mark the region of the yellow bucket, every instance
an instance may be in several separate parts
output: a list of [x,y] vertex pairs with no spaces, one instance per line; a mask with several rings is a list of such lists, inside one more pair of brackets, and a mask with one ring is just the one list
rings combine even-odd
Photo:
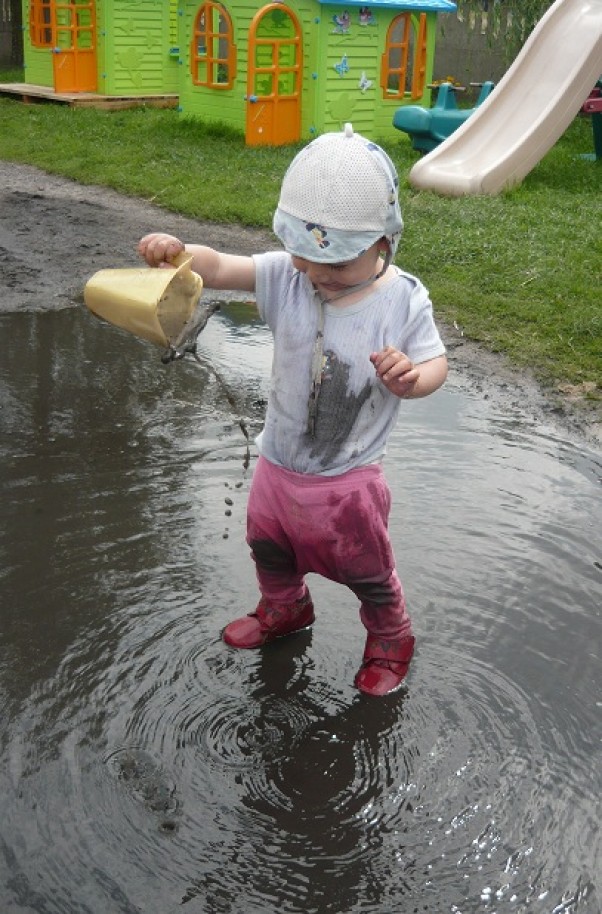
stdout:
[[84,287],[84,300],[89,310],[97,316],[144,339],[161,346],[172,346],[193,314],[202,292],[203,286],[201,277],[190,269],[192,257],[181,255],[176,259],[174,269],[162,268],[103,269],[94,274]]

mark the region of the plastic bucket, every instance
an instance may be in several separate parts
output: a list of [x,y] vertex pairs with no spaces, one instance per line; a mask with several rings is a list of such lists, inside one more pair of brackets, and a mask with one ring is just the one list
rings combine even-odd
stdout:
[[89,310],[97,316],[139,337],[161,346],[172,346],[193,314],[203,289],[202,278],[190,269],[192,257],[178,259],[174,268],[152,268],[108,269],[100,270],[91,277],[84,289],[84,301]]

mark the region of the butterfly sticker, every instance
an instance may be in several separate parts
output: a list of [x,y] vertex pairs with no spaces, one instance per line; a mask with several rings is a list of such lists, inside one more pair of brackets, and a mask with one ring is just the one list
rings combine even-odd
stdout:
[[334,65],[334,69],[336,70],[340,77],[342,77],[349,72],[349,66],[347,58],[347,55],[343,55],[343,56],[340,62]]
[[364,70],[360,76],[359,85],[359,89],[364,93],[370,88],[371,88],[373,84],[372,80],[369,80]]

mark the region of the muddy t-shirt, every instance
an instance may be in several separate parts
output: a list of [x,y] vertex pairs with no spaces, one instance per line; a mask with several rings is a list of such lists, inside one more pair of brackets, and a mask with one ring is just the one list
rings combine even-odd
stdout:
[[[260,315],[274,334],[274,351],[270,393],[264,429],[256,440],[259,452],[272,463],[303,474],[338,475],[356,467],[380,461],[385,453],[387,440],[398,416],[401,400],[390,392],[378,378],[369,356],[390,345],[403,352],[416,364],[444,354],[445,350],[434,322],[428,293],[420,281],[396,268],[395,279],[367,294],[363,299],[349,306],[323,305],[306,275],[293,267],[290,255],[281,251],[255,255],[257,304]],[[323,366],[313,434],[308,430],[308,413],[312,382],[312,364],[319,327],[320,307],[324,307]]]

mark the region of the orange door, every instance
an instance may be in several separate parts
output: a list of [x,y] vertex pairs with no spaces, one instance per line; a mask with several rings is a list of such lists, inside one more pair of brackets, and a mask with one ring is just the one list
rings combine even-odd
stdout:
[[53,67],[55,92],[95,92],[97,87],[96,34],[95,0],[72,0],[72,2],[53,2]]
[[257,13],[251,25],[249,41],[249,65],[246,113],[246,141],[248,145],[279,145],[295,142],[300,139],[300,96],[302,65],[302,47],[300,25],[295,15],[282,4],[268,6]]

